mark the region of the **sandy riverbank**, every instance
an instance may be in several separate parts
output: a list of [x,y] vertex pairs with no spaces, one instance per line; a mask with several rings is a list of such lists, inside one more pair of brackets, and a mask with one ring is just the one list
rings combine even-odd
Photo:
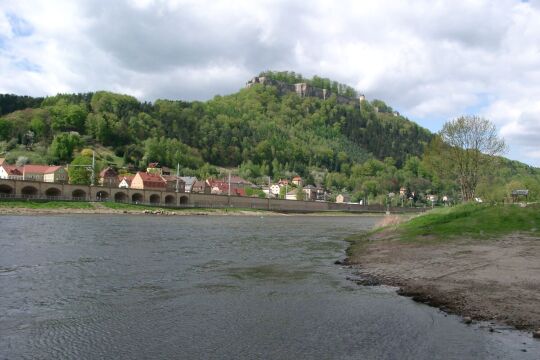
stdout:
[[530,330],[540,329],[540,238],[529,235],[515,234],[489,239],[474,240],[468,239],[456,240],[445,243],[410,243],[398,241],[393,233],[389,231],[376,234],[361,246],[356,248],[350,259],[358,277],[357,282],[361,284],[373,284],[380,283],[400,287],[400,293],[449,312],[479,320],[488,320]]

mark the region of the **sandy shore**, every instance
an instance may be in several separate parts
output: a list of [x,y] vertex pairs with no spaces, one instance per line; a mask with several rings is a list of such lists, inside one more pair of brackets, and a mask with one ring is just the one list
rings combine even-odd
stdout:
[[397,241],[390,233],[371,240],[351,256],[350,260],[356,270],[357,282],[361,284],[374,284],[381,283],[400,287],[399,293],[408,296],[412,296],[414,300],[438,307],[445,311],[478,320],[487,320],[514,326],[520,329],[535,330],[540,328],[540,238],[527,235],[515,234],[496,239],[480,240],[464,240],[433,244],[407,244]]

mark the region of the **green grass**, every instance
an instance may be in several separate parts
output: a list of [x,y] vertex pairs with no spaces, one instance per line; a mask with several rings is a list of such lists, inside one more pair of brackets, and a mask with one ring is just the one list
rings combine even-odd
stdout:
[[405,223],[401,224],[397,228],[401,239],[408,241],[420,240],[424,237],[429,237],[435,240],[442,240],[457,237],[484,238],[518,232],[540,233],[540,206],[534,205],[523,208],[516,205],[496,206],[473,204],[467,204],[449,208],[437,209],[423,215],[416,217]]
[[63,201],[41,201],[31,200],[27,201],[21,200],[10,200],[2,199],[0,202],[0,208],[17,208],[40,209],[95,209],[91,204],[87,202]]

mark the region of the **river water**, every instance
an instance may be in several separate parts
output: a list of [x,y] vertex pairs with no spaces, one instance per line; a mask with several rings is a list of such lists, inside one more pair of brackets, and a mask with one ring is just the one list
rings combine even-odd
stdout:
[[481,327],[463,325],[459,318],[413,302],[384,287],[360,287],[345,279],[352,270],[333,265],[334,260],[344,257],[344,237],[370,228],[379,218],[373,217],[237,216],[185,217],[82,215],[59,216],[0,216],[0,359],[422,359],[540,359],[540,342],[514,331],[491,333]]

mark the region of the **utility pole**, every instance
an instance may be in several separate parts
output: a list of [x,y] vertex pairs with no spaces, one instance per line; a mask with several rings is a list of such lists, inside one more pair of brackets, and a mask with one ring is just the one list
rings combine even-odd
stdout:
[[91,175],[91,186],[94,186],[95,184],[95,151],[93,150],[92,160]]
[[229,169],[228,176],[228,195],[230,198],[231,192],[231,173]]
[[177,163],[177,167],[176,180],[176,191],[178,194],[179,190],[179,163]]

